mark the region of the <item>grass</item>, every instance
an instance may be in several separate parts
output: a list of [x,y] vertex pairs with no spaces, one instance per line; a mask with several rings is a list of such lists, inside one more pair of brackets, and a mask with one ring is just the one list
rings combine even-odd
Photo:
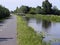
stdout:
[[20,16],[17,16],[17,41],[18,45],[50,45],[44,41],[43,40],[43,35],[41,33],[40,35],[35,32],[33,28],[29,27],[26,22],[27,21],[23,21],[25,20]]
[[54,15],[46,15],[36,14],[34,15],[30,14],[26,14],[26,17],[32,18],[30,17],[35,18],[45,20],[49,20],[55,22],[60,22],[60,16]]

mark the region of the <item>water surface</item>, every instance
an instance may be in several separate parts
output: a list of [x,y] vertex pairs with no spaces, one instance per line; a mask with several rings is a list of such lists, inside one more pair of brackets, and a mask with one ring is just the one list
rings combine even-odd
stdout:
[[[56,40],[59,42],[52,43],[52,45],[60,45],[60,26],[60,22],[53,22],[45,20],[39,20],[41,19],[38,20],[34,18],[29,18],[31,19],[27,18],[28,20],[27,19],[28,26],[32,27],[37,33],[44,32],[45,36],[44,40],[48,42],[48,41],[52,40],[55,41],[53,40],[57,41]],[[59,41],[58,41],[58,40],[59,40]]]

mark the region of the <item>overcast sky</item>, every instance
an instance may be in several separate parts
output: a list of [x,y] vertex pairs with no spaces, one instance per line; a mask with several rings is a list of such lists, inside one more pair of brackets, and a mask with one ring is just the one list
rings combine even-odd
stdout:
[[[0,0],[0,5],[2,5],[9,9],[10,10],[15,10],[17,6],[19,7],[23,5],[24,5],[32,7],[41,6],[43,1],[45,0]],[[50,0],[48,1],[54,5],[52,6],[58,6],[56,7],[60,9],[60,0]]]

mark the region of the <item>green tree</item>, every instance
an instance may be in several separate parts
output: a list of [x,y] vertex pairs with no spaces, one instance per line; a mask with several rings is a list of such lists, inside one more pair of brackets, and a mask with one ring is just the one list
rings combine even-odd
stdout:
[[55,6],[51,9],[53,10],[53,14],[58,15],[60,14],[60,10]]
[[36,8],[34,8],[30,7],[29,13],[32,14],[36,14]]
[[44,0],[46,1],[43,1],[42,5],[44,13],[46,14],[50,14],[51,13],[51,9],[52,5],[48,0]]
[[10,16],[10,11],[6,8],[0,5],[0,19],[3,18]]
[[29,9],[29,7],[27,6],[21,6],[19,10],[21,14],[22,13],[28,13]]
[[41,13],[41,8],[42,7],[38,6],[36,8],[36,13],[39,14]]
[[15,14],[16,13],[19,13],[19,8],[17,6],[15,11],[14,9]]

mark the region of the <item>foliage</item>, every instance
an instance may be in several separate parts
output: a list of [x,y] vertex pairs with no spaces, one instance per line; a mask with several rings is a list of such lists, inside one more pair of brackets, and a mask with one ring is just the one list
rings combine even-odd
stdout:
[[14,13],[19,13],[19,8],[17,7],[15,11],[14,9]]
[[0,5],[0,19],[10,16],[10,13],[8,9]]
[[27,13],[31,14],[35,14],[35,8],[30,7],[30,11]]
[[56,15],[60,15],[60,10],[58,10],[58,9],[55,5],[52,10],[54,12],[51,12],[55,15],[58,14]]
[[42,10],[40,6],[37,6],[36,9],[36,14],[41,14],[42,12]]
[[51,21],[56,22],[60,22],[60,16],[54,15],[48,15],[36,14],[37,15],[26,14],[26,17],[32,18],[31,17],[39,19]]
[[34,31],[35,30],[30,27],[28,27],[26,21],[24,21],[24,20],[21,16],[17,16],[17,36],[18,42],[17,40],[18,44],[19,45],[49,45],[44,41],[43,40],[43,35],[42,34],[38,34]]
[[27,13],[32,14],[47,14],[48,15],[49,14],[60,15],[60,10],[55,6],[53,7],[51,3],[47,0],[46,0],[42,2],[42,7],[40,6],[35,7],[37,8],[34,7],[22,6],[18,8],[18,6],[14,12],[16,13],[20,13],[29,14]]
[[17,7],[15,11],[17,13],[27,13],[29,11],[29,7],[27,6],[22,6],[19,8]]
[[50,2],[48,0],[44,0],[46,1],[43,1],[42,5],[44,13],[46,14],[50,14],[51,12],[52,3],[51,5]]
[[14,11],[10,11],[11,14],[15,12]]

